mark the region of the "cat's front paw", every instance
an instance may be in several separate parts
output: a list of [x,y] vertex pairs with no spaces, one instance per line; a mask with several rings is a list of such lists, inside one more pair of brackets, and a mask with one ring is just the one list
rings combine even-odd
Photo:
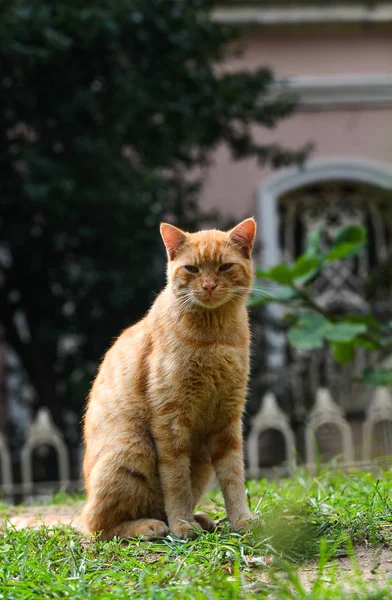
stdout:
[[188,522],[182,520],[178,520],[169,526],[172,532],[177,538],[184,539],[192,538],[197,537],[198,533],[202,531],[202,526],[197,522],[193,520]]
[[253,528],[259,520],[260,516],[249,513],[245,515],[241,515],[237,521],[233,524],[233,528],[236,532],[241,533],[245,533]]

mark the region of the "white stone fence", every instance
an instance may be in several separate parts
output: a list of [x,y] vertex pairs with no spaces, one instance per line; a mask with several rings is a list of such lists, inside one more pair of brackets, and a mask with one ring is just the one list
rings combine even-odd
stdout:
[[[365,419],[353,432],[353,427],[346,418],[343,411],[334,401],[328,389],[319,387],[314,404],[305,423],[304,440],[304,460],[300,460],[296,447],[295,436],[288,417],[279,406],[275,396],[268,392],[264,397],[259,411],[252,421],[250,432],[246,442],[248,465],[248,477],[260,477],[267,472],[259,465],[262,458],[259,448],[261,436],[268,431],[277,431],[284,442],[285,459],[279,467],[290,473],[296,466],[301,465],[313,470],[318,464],[328,463],[332,466],[337,465],[344,467],[359,467],[368,468],[375,464],[389,462],[392,457],[392,396],[387,388],[380,387],[375,390],[367,410]],[[320,434],[324,428],[324,435],[320,440]],[[329,460],[324,460],[327,453]],[[380,427],[385,427],[381,432]]]
[[[45,488],[47,493],[51,491],[67,490],[71,487],[70,474],[70,458],[68,449],[64,441],[62,433],[55,425],[47,408],[41,408],[30,427],[26,441],[21,450],[21,484],[13,482],[11,453],[4,437],[0,433],[0,492],[6,500],[11,499],[16,495],[26,500],[37,494],[39,488]],[[33,468],[34,450],[43,445],[51,447],[56,451],[59,480],[41,485],[33,480]]]
[[[340,407],[335,403],[328,389],[320,388],[317,393],[314,405],[305,424],[304,441],[304,460],[300,460],[296,445],[296,438],[288,416],[279,406],[276,398],[272,393],[268,393],[263,397],[259,412],[252,419],[249,434],[245,443],[245,449],[247,461],[247,475],[251,478],[274,474],[291,473],[299,464],[310,469],[326,462],[332,466],[336,464],[344,467],[357,466],[369,467],[375,460],[392,455],[392,397],[388,388],[377,388],[368,407],[366,418],[355,433]],[[21,451],[21,484],[16,484],[13,479],[11,455],[6,439],[0,433],[0,494],[6,499],[12,500],[15,494],[27,501],[37,495],[42,495],[39,489],[45,488],[45,492],[82,488],[82,481],[70,482],[70,456],[61,432],[55,425],[47,408],[41,408],[31,426],[25,443]],[[38,483],[33,481],[33,469],[34,451],[41,445],[51,446],[56,451],[59,478],[57,482]],[[279,441],[274,443],[274,448],[284,452],[284,459],[277,464],[266,467],[262,465],[262,436],[269,431],[279,435]],[[380,425],[389,427],[383,436],[378,429]],[[319,437],[324,428],[324,436]]]

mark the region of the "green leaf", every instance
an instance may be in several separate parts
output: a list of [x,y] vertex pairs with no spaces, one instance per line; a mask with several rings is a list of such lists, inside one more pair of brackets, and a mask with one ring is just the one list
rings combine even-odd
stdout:
[[340,322],[338,323],[330,323],[330,326],[325,336],[328,341],[335,342],[350,342],[358,335],[366,332],[367,328],[365,324],[361,323]]
[[379,349],[377,343],[373,342],[367,338],[363,337],[359,335],[359,336],[356,337],[354,341],[355,345],[361,346],[362,347],[368,350],[375,350]]
[[330,349],[332,354],[336,361],[341,364],[345,364],[353,358],[354,354],[354,348],[353,344],[349,343],[338,342],[334,342],[330,344]]
[[335,237],[333,243],[334,247],[339,245],[348,243],[349,244],[363,245],[366,243],[367,235],[365,227],[354,225],[348,225],[340,228]]
[[316,257],[308,257],[305,253],[296,260],[291,270],[293,279],[297,281],[300,280],[301,283],[304,283],[316,274],[320,269],[322,262],[320,258]]
[[366,230],[360,226],[349,225],[341,228],[337,233],[330,249],[326,256],[326,260],[328,263],[333,261],[355,255],[361,252],[366,242],[367,237],[366,234]]
[[277,265],[266,271],[261,270],[257,270],[256,275],[259,277],[269,279],[278,283],[287,284],[292,282],[292,278],[291,267],[285,264],[280,264],[282,265]]
[[362,379],[365,385],[372,386],[387,386],[392,385],[392,369],[380,368],[368,367],[363,371],[363,375]]
[[337,260],[354,256],[360,254],[362,251],[363,247],[356,244],[352,244],[346,243],[347,244],[342,244],[330,250],[327,254],[325,259],[327,263]]
[[366,325],[371,328],[379,330],[382,328],[381,324],[377,321],[371,313],[364,315],[343,315],[338,317],[339,321],[355,323],[362,323]]
[[294,326],[289,329],[288,336],[290,343],[295,347],[299,349],[312,349],[322,347],[327,333],[331,325],[329,321],[321,315],[311,312],[307,312],[302,314],[302,315]]
[[320,257],[322,253],[321,248],[321,228],[317,229],[308,236],[307,242],[307,246],[304,254],[308,257]]

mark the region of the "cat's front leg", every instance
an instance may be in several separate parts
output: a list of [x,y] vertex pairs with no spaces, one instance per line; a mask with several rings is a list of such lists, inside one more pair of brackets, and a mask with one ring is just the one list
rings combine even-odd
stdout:
[[193,517],[193,499],[190,469],[190,460],[191,448],[189,436],[183,434],[180,439],[174,434],[172,427],[165,430],[161,426],[155,435],[155,439],[157,447],[159,471],[162,489],[164,496],[165,509],[170,530],[179,538],[193,537],[198,530],[202,530],[201,526]]
[[235,531],[245,532],[254,518],[247,505],[245,491],[245,479],[243,457],[241,420],[239,419],[227,426],[213,437],[211,441],[211,458],[224,499],[227,515]]

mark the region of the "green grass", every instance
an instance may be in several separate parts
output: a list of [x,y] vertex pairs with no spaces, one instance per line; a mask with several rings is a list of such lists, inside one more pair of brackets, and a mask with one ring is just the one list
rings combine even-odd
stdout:
[[[146,543],[137,540],[125,543],[118,540],[103,542],[94,540],[88,543],[78,534],[67,528],[16,531],[10,529],[0,540],[0,599],[61,598],[115,599],[126,598],[161,599],[209,599],[264,598],[280,600],[294,599],[369,600],[392,598],[392,579],[375,574],[369,581],[356,557],[356,548],[388,548],[392,543],[392,472],[384,472],[378,480],[372,474],[324,472],[315,477],[300,471],[295,478],[272,482],[254,481],[248,483],[248,497],[252,510],[260,511],[260,520],[252,532],[244,536],[232,534],[226,521],[220,493],[213,493],[207,500],[210,514],[218,520],[218,532],[202,535],[195,540],[183,541],[169,538],[158,542]],[[339,560],[351,563],[351,570],[343,573]],[[267,567],[261,563],[266,556],[273,559]],[[70,498],[56,497],[57,502],[67,502]]]

